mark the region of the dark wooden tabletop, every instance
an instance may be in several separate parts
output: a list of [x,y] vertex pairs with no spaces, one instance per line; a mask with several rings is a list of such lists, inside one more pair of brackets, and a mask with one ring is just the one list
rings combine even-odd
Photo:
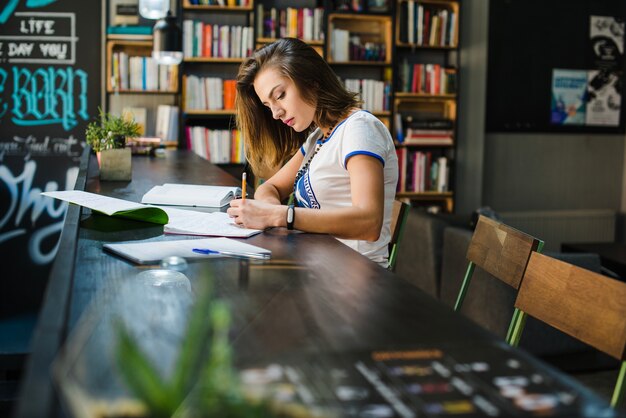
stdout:
[[[502,344],[496,338],[394,274],[386,270],[329,236],[275,228],[242,241],[272,250],[271,261],[258,262],[221,258],[190,263],[185,273],[194,287],[200,280],[213,279],[216,295],[230,301],[233,311],[232,341],[237,362],[273,360],[289,357],[296,353],[337,353],[425,346],[483,347]],[[91,214],[88,209],[70,206],[33,343],[33,352],[26,370],[16,417],[52,417],[63,416],[58,389],[51,376],[51,368],[63,345],[74,339],[86,311],[109,311],[122,300],[117,297],[119,289],[146,270],[101,250],[104,243],[112,242],[180,239],[185,237],[163,235],[163,226]],[[168,151],[165,158],[133,157],[133,178],[131,182],[100,182],[92,158],[84,157],[75,189],[136,201],[154,185],[170,182],[204,184],[238,185],[238,180],[196,156],[185,151]],[[568,388],[578,397],[580,407],[575,416],[588,416],[600,412],[612,416],[604,403],[564,376],[521,352],[513,350],[543,373]],[[102,347],[102,362],[105,362],[106,347]]]

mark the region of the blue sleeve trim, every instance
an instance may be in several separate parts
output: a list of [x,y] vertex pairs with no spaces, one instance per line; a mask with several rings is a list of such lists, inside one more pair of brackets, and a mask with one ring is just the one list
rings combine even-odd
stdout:
[[305,155],[306,157],[306,153],[304,147],[305,146],[301,146],[300,151],[304,157]]
[[385,166],[385,160],[379,155],[368,151],[361,150],[357,151],[354,151],[345,156],[343,167],[346,168],[348,159],[356,155],[364,155],[376,158],[377,159],[382,163],[383,167]]

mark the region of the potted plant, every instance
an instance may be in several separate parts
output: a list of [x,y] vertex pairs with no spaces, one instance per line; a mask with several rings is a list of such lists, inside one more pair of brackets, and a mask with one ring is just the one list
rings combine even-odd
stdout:
[[131,180],[131,150],[125,147],[127,139],[139,136],[140,132],[140,126],[132,119],[127,119],[121,116],[116,116],[105,112],[99,108],[99,115],[96,120],[88,124],[85,134],[86,140],[98,157],[98,161],[100,168],[100,178],[104,180]]

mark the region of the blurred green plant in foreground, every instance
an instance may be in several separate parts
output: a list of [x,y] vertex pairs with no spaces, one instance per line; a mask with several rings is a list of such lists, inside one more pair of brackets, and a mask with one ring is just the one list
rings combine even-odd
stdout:
[[157,418],[164,417],[263,417],[274,416],[267,403],[260,401],[252,401],[244,397],[232,364],[232,354],[228,338],[230,323],[230,313],[228,305],[224,302],[213,298],[209,281],[204,279],[190,312],[190,316],[173,372],[169,379],[164,379],[134,338],[120,321],[117,325],[118,342],[116,349],[116,360],[123,379],[131,391],[147,408],[149,416]]

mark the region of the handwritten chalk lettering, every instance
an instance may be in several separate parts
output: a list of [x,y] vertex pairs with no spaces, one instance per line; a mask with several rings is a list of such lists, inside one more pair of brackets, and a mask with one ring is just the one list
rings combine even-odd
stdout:
[[[51,199],[41,196],[41,189],[33,186],[33,182],[37,167],[37,163],[31,160],[25,163],[23,172],[15,177],[7,167],[0,164],[0,185],[7,189],[9,193],[9,207],[0,221],[0,244],[20,235],[26,234],[27,229],[19,226],[30,209],[30,225],[36,225],[37,220],[45,213],[54,220],[58,218],[59,222],[39,228],[35,228],[31,235],[28,246],[28,253],[33,263],[42,265],[51,262],[56,254],[58,244],[47,253],[42,250],[42,245],[47,238],[61,230],[63,217],[68,208],[66,202],[56,203],[55,199]],[[78,167],[72,167],[66,171],[65,189],[71,188],[75,182],[78,172]],[[54,191],[59,190],[59,184],[54,181],[48,181],[44,187],[44,191]],[[15,228],[4,230],[5,225],[10,225]]]
[[46,20],[31,18],[29,19],[24,19],[20,21],[20,33],[28,35],[33,34],[53,35],[55,33],[53,29],[54,24],[54,20]]
[[[47,136],[40,140],[32,134],[26,137],[14,136],[12,143],[0,143],[0,151],[4,149],[13,155],[19,154],[20,155],[26,154],[30,157],[30,154],[37,155],[56,155],[79,156],[84,148],[84,143],[79,144],[79,142],[74,136],[70,135],[69,138],[53,138]],[[9,144],[15,144],[15,147],[10,147]]]
[[66,131],[71,129],[77,125],[79,117],[87,121],[89,117],[87,110],[87,84],[88,76],[85,71],[71,67],[61,68],[54,67],[40,68],[33,71],[25,68],[12,67],[13,79],[13,107],[11,111],[13,115],[12,122],[17,125],[26,126],[61,124]]
[[35,43],[30,43],[22,42],[18,43],[14,42],[8,42],[9,49],[8,54],[9,57],[29,57],[31,54]]
[[63,60],[67,58],[67,51],[68,47],[67,44],[57,43],[46,43],[44,44],[40,44],[39,47],[44,57],[51,57]]
[[8,109],[8,103],[3,103],[3,99],[2,99],[5,88],[5,84],[8,77],[7,71],[2,68],[0,68],[0,122],[2,118],[6,113]]
[[[5,23],[15,10],[20,0],[9,0],[4,8],[0,12],[0,24]],[[26,0],[26,8],[34,8],[43,7],[56,1],[57,0]]]

